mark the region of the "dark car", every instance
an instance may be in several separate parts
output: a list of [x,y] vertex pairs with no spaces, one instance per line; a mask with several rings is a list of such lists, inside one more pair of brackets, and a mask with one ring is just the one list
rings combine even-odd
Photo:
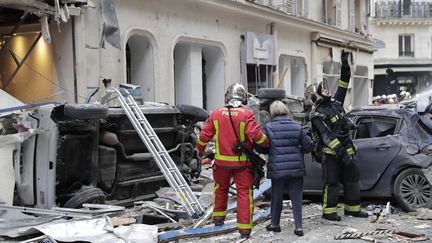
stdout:
[[[130,204],[137,200],[143,200],[155,197],[155,192],[168,184],[148,150],[133,127],[122,108],[88,104],[69,104],[58,106],[44,106],[30,113],[26,120],[32,129],[40,131],[24,141],[17,149],[19,160],[16,160],[16,190],[15,205],[24,205],[43,208],[50,208],[56,206],[75,208],[79,207],[84,203],[104,203],[126,205]],[[186,180],[200,176],[200,165],[195,147],[197,138],[194,131],[196,122],[205,121],[209,115],[207,111],[197,107],[187,105],[171,106],[166,104],[146,102],[139,106],[162,143]]]
[[[417,102],[409,102],[406,104],[375,107],[365,107],[353,110],[348,114],[358,127],[350,133],[357,148],[357,159],[360,171],[360,188],[362,197],[387,198],[394,198],[400,206],[409,211],[422,207],[432,208],[432,104],[425,109],[417,109]],[[304,120],[305,114],[311,107],[306,104],[305,100],[298,97],[289,97],[285,95],[284,90],[268,88],[259,90],[258,95],[259,104],[252,108],[256,111],[258,119],[262,125],[270,119],[268,112],[269,104],[276,99],[282,100],[288,107],[294,119],[306,126],[307,124]],[[306,175],[304,179],[304,195],[320,195],[322,191],[322,173],[321,164],[315,161],[310,154],[305,154]]]
[[[362,197],[388,198],[394,197],[400,206],[409,211],[422,207],[432,208],[432,176],[430,172],[432,165],[431,151],[432,147],[432,131],[424,119],[429,119],[430,113],[419,114],[413,105],[401,107],[396,106],[384,107],[370,107],[358,109],[349,113],[350,118],[357,124],[356,130],[351,133],[354,143],[357,148],[357,159],[360,171],[360,188]],[[305,194],[321,193],[322,188],[321,175],[322,177],[321,165],[312,159],[309,153],[305,158],[307,175],[304,182],[304,188]]]

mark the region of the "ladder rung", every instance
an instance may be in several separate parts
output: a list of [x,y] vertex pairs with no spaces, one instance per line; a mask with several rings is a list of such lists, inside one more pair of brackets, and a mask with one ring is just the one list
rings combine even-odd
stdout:
[[176,172],[178,170],[175,168],[169,168],[167,169],[171,172]]

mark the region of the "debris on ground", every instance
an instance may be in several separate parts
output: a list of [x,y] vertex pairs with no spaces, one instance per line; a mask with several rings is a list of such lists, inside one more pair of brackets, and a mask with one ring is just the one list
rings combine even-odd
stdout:
[[427,208],[420,208],[418,209],[417,210],[417,219],[426,220],[432,220],[432,210]]
[[[386,205],[380,204],[369,204],[366,208],[367,211],[374,211],[376,209],[386,209],[387,211],[388,213],[388,211],[387,207],[388,209],[387,203]],[[400,212],[401,210],[398,208],[390,205],[390,213],[392,214],[396,214]]]

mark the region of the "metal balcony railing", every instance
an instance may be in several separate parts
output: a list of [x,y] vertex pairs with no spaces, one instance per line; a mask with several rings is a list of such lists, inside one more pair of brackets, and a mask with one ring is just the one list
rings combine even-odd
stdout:
[[408,5],[401,4],[400,2],[375,2],[375,18],[383,19],[390,18],[432,18],[432,2],[420,1],[416,2],[412,2]]

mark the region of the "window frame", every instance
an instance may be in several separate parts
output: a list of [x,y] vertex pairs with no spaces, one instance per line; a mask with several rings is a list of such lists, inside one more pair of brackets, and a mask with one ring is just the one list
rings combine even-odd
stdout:
[[[384,138],[390,136],[395,136],[400,135],[401,123],[403,119],[401,117],[388,115],[365,114],[364,114],[362,115],[357,115],[355,118],[355,123],[357,127],[352,135],[353,140],[368,139],[373,139]],[[373,137],[361,138],[357,138],[357,134],[358,130],[357,129],[361,121],[366,119],[367,120],[392,120],[396,121],[395,130],[394,128],[393,134],[390,134],[385,136]]]
[[[414,34],[399,34],[398,37],[398,45],[399,57],[415,57],[415,53],[414,38]],[[406,37],[410,37],[410,47],[411,47],[409,51],[406,50]]]

